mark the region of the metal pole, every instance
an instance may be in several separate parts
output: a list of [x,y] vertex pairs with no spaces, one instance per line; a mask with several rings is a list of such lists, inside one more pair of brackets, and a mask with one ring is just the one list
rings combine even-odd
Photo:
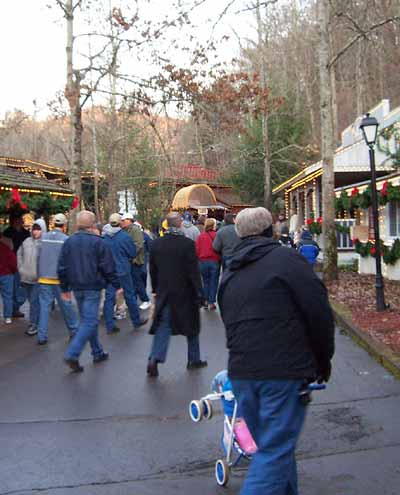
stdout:
[[385,303],[384,292],[384,285],[381,266],[381,251],[379,227],[379,218],[377,197],[376,184],[375,156],[374,152],[373,145],[369,145],[369,155],[371,170],[371,182],[372,204],[373,221],[376,253],[376,280],[375,284],[376,290],[376,307],[377,311],[384,311],[387,307]]

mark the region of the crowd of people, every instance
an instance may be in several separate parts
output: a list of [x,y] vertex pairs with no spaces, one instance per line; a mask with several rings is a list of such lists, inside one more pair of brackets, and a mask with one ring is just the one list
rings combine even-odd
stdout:
[[[55,300],[59,306],[69,335],[69,343],[64,355],[64,361],[74,373],[84,371],[79,359],[84,348],[89,342],[94,363],[104,362],[109,358],[100,341],[98,329],[103,298],[103,313],[106,332],[112,334],[120,332],[116,322],[126,307],[134,330],[144,326],[149,319],[142,312],[152,307],[151,333],[153,339],[147,362],[147,374],[151,379],[159,376],[159,365],[165,363],[171,335],[184,335],[187,340],[187,370],[195,370],[207,366],[200,349],[201,307],[214,312],[218,305],[226,332],[228,355],[228,373],[239,409],[257,445],[241,495],[298,494],[295,453],[296,444],[306,415],[306,406],[298,397],[308,381],[329,381],[334,347],[334,323],[325,287],[312,268],[320,250],[309,231],[302,229],[296,239],[282,214],[274,225],[270,212],[262,207],[244,209],[237,216],[227,213],[221,226],[214,218],[199,217],[195,223],[190,212],[167,214],[158,237],[151,236],[131,214],[112,213],[106,226],[99,225],[93,212],[81,211],[77,216],[77,232],[67,236],[67,217],[61,213],[54,216],[54,228],[49,231],[43,219],[35,219],[30,232],[24,229],[22,218],[11,218],[10,226],[0,237],[0,290],[3,301],[4,323],[11,324],[13,318],[24,317],[19,308],[27,297],[30,307],[28,336],[37,335],[38,345],[47,345],[49,333],[49,316]],[[150,276],[152,293],[151,300],[147,292],[148,269]]]

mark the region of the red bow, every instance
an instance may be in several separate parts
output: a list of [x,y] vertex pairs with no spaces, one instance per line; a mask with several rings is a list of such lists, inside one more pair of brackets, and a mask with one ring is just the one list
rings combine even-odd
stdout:
[[75,196],[73,202],[71,206],[71,209],[74,209],[78,207],[79,205],[79,197],[77,196]]

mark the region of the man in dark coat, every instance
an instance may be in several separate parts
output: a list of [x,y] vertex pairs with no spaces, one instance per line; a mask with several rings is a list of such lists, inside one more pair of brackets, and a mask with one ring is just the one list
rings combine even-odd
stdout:
[[155,309],[153,322],[150,332],[154,337],[148,363],[147,370],[148,375],[152,377],[158,376],[158,364],[165,361],[171,334],[187,336],[188,346],[188,369],[195,369],[207,366],[207,362],[200,359],[199,335],[200,329],[200,319],[199,308],[201,301],[201,280],[194,242],[185,236],[181,230],[182,218],[178,213],[172,213],[167,216],[168,228],[163,236],[153,241],[150,254],[150,274],[155,304]]
[[243,209],[236,218],[236,229],[242,240],[235,250],[228,269],[224,274],[219,293],[219,304],[226,331],[229,354],[228,372],[239,408],[259,449],[253,458],[240,495],[298,494],[295,454],[295,447],[306,415],[306,406],[299,398],[299,394],[312,380],[329,381],[331,369],[330,363],[334,350],[334,323],[325,288],[305,259],[294,250],[285,248],[272,239],[272,216],[265,208]]
[[63,243],[58,263],[58,274],[63,300],[71,302],[71,291],[73,291],[78,306],[80,318],[79,326],[70,343],[64,355],[65,363],[75,372],[80,372],[84,370],[79,362],[79,358],[87,342],[90,343],[94,363],[100,363],[107,360],[109,356],[103,349],[98,336],[99,310],[98,312],[101,296],[101,290],[106,287],[107,283],[111,284],[116,288],[120,287],[119,279],[116,274],[114,261],[112,253],[106,244],[103,238],[93,232],[96,230],[96,218],[93,213],[83,210],[77,216],[77,231]]

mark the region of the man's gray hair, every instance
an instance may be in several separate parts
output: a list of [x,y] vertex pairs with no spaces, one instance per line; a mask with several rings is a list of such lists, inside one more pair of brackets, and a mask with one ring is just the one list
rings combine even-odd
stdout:
[[169,227],[177,228],[181,227],[182,221],[182,216],[177,212],[172,212],[168,214],[166,218],[168,226]]
[[272,216],[270,212],[263,207],[259,207],[255,208],[247,208],[240,211],[236,217],[235,229],[239,237],[243,238],[254,235],[259,235],[267,229],[272,225]]
[[91,212],[86,210],[83,210],[78,213],[77,218],[77,227],[78,229],[82,229],[84,230],[92,228],[96,222],[96,218],[95,214]]

